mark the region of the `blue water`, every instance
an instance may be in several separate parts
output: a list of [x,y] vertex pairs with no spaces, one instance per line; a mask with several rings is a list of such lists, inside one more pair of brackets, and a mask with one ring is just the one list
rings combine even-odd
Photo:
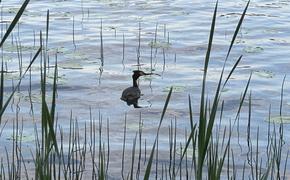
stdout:
[[[170,1],[161,0],[157,1],[98,0],[48,1],[31,1],[13,34],[13,45],[11,35],[4,45],[4,60],[9,71],[19,71],[17,52],[15,41],[21,42],[24,68],[28,65],[31,54],[35,53],[39,43],[39,31],[46,35],[46,13],[49,8],[50,16],[48,51],[52,65],[55,61],[55,55],[57,51],[59,73],[57,107],[59,123],[67,130],[71,110],[81,125],[89,121],[89,108],[91,108],[94,119],[98,119],[99,113],[110,122],[111,136],[111,145],[116,151],[120,150],[120,140],[123,130],[125,112],[128,116],[128,138],[132,141],[138,128],[140,113],[144,123],[144,137],[148,138],[149,143],[153,141],[155,133],[169,88],[173,85],[174,89],[163,125],[165,130],[160,137],[160,142],[168,142],[167,129],[173,119],[177,118],[177,129],[182,132],[179,137],[180,141],[184,142],[184,131],[189,125],[188,95],[191,95],[194,114],[194,119],[198,120],[199,102],[204,59],[206,53],[209,33],[215,1],[188,1],[184,0]],[[227,74],[240,55],[244,55],[221,97],[225,104],[223,125],[229,125],[229,121],[234,119],[238,109],[240,96],[244,90],[248,79],[252,72],[252,78],[249,89],[252,95],[252,115],[251,126],[253,134],[259,129],[261,148],[265,147],[268,122],[269,108],[270,104],[272,117],[279,115],[281,88],[283,78],[286,74],[283,102],[283,116],[287,117],[290,106],[289,61],[290,44],[289,23],[290,14],[289,10],[290,2],[286,0],[282,1],[264,1],[256,0],[251,2],[244,21],[228,60],[226,71]],[[238,1],[224,1],[219,3],[212,51],[208,77],[207,91],[208,97],[213,97],[221,69],[234,32],[247,1]],[[137,69],[137,61],[139,33],[140,31],[140,70],[151,71],[151,59],[154,72],[162,75],[143,78],[139,81],[143,96],[138,103],[146,108],[135,109],[126,105],[120,98],[122,90],[131,85],[131,71]],[[21,87],[21,91],[16,94],[15,101],[19,101],[21,109],[19,116],[24,119],[24,127],[31,128],[32,118],[28,96],[29,78],[25,78]],[[35,63],[32,70],[32,91],[35,116],[35,120],[39,121],[40,86],[39,63]],[[3,30],[6,23],[11,21],[20,5],[21,1],[10,0],[1,3],[3,16],[1,26]],[[247,125],[249,96],[242,110],[238,130],[242,135],[233,134],[240,142],[245,142]],[[104,61],[103,72],[100,73],[101,62],[100,45],[100,39],[101,21],[104,46]],[[9,121],[7,127],[3,132],[0,141],[8,144],[12,126]],[[11,79],[17,79],[19,73],[7,74],[6,86],[5,90],[7,94],[11,91]],[[15,103],[6,112],[7,119],[13,119],[15,115]],[[150,45],[157,37],[152,58]],[[160,143],[160,151],[168,149],[166,143]],[[289,124],[284,124],[285,132],[289,131]],[[123,60],[123,35],[125,44]],[[237,155],[242,157],[242,152],[237,151]],[[33,135],[32,131],[27,130],[28,134]],[[289,135],[285,133],[285,138],[289,139]]]

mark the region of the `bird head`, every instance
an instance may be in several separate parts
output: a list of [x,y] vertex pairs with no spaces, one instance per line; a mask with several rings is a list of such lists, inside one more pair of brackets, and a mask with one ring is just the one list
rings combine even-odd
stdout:
[[140,76],[147,75],[145,72],[138,70],[134,70],[133,73],[132,77],[135,79],[138,79]]
[[161,76],[159,74],[151,73],[146,73],[142,71],[138,70],[134,70],[133,73],[132,77],[134,78],[132,79],[137,79],[141,76],[148,75],[157,75]]

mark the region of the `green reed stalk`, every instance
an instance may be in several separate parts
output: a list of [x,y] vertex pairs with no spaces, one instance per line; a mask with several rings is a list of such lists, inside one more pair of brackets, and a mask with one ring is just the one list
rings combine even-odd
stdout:
[[123,37],[122,48],[122,65],[124,65],[125,55],[125,36],[123,32],[123,36],[121,37]]
[[[2,110],[3,106],[4,89],[4,70],[3,66],[4,62],[3,64],[3,60],[2,58],[1,67],[1,72],[0,87],[0,110]],[[0,123],[1,125],[2,117],[2,113],[0,116]]]
[[74,47],[74,49],[76,49],[75,36],[75,20],[73,15],[73,27],[72,32],[73,30],[72,34],[73,38],[72,36],[73,39],[72,39]]
[[121,172],[122,178],[123,180],[125,179],[124,170],[125,167],[124,166],[125,152],[126,137],[126,133],[127,119],[127,114],[125,114],[124,130],[123,136],[123,140],[122,153],[122,161]]
[[[3,99],[4,91],[4,74],[3,63],[3,59],[1,65],[1,69],[0,90],[0,125],[1,123],[2,116],[12,98],[16,90],[20,85],[22,77],[23,79],[24,77],[24,75],[21,76],[18,84],[16,89],[13,90],[13,91],[6,102],[4,103]],[[18,12],[9,26],[5,33],[0,42],[0,47],[1,49],[3,45],[6,40],[18,22],[24,11],[30,0],[25,0],[20,8]],[[30,63],[29,67],[33,64],[31,63]]]
[[40,47],[34,56],[32,60],[28,66],[25,71],[22,75],[20,79],[16,85],[17,86],[13,87],[13,91],[12,92],[4,104],[5,105],[1,108],[0,113],[0,117],[2,116],[6,109],[9,103],[13,97],[18,88],[20,87],[21,81],[25,76],[27,72],[31,67],[34,62],[37,58],[41,51],[41,47]]
[[[236,68],[242,57],[239,58],[235,64],[227,77],[225,82],[222,87],[222,82],[225,65],[225,62],[224,64],[219,81],[213,103],[211,108],[208,112],[208,104],[205,100],[205,92],[207,72],[211,51],[215,26],[215,22],[216,18],[218,1],[217,3],[214,12],[210,33],[207,52],[205,58],[203,79],[201,96],[200,105],[200,110],[198,138],[198,146],[197,144],[198,153],[197,158],[198,158],[197,162],[193,162],[198,166],[195,169],[195,175],[197,179],[202,179],[202,173],[205,159],[207,152],[208,147],[210,146],[209,143],[211,140],[212,130],[216,115],[220,97],[221,90],[225,85]],[[228,58],[234,42],[244,18],[249,2],[248,2],[239,22],[237,26],[228,51],[225,61],[226,62]],[[228,152],[229,142],[219,163],[215,165],[214,169],[217,168],[217,172],[216,177],[219,178],[223,164],[225,156]],[[237,118],[240,111],[242,103],[244,99],[249,85],[250,79],[249,80],[237,114]],[[194,131],[190,134],[190,138],[193,138]],[[218,162],[214,158],[212,162]],[[188,145],[186,145],[185,150],[187,150]],[[207,114],[209,114],[209,119],[207,118]],[[191,141],[189,140],[186,142],[188,143]]]
[[[207,51],[206,54],[204,66],[204,70],[202,88],[201,94],[200,109],[199,125],[198,140],[198,160],[196,174],[196,178],[198,179],[202,179],[202,171],[208,144],[209,138],[211,133],[211,129],[207,129],[206,127],[207,122],[206,115],[205,93],[206,81],[208,66],[210,58],[211,49],[212,45],[215,26],[218,2],[217,1],[215,8],[212,21]],[[213,124],[208,126],[213,126],[214,119],[213,120],[212,118],[210,123]]]
[[134,169],[135,158],[135,154],[136,144],[137,138],[137,134],[136,132],[133,142],[132,152],[131,159],[132,157],[131,162],[130,174],[129,179],[132,180],[134,179],[134,174],[133,176],[134,171],[135,167]]
[[104,65],[104,54],[103,39],[103,29],[102,18],[101,20],[100,35],[100,44],[101,42],[100,47],[101,48],[100,51],[101,65],[102,68]]
[[137,60],[138,70],[140,67],[139,68],[140,64],[141,49],[141,22],[139,22],[138,35],[138,40],[137,55]]
[[139,179],[141,164],[142,148],[142,134],[143,122],[141,114],[141,113],[140,111],[139,124],[138,133],[139,139],[138,137],[139,141],[139,146],[138,159],[137,168],[136,175],[136,179]]
[[46,40],[45,38],[46,42],[46,52],[48,49],[48,44],[49,30],[49,19],[50,15],[49,10],[47,10],[46,23]]
[[0,48],[1,48],[8,37],[14,28],[15,26],[18,22],[20,18],[25,10],[25,9],[28,4],[30,0],[25,0],[22,5],[20,9],[18,11],[16,15],[11,23],[8,28],[6,32],[2,38],[2,40],[0,42]]
[[168,106],[170,99],[172,93],[173,87],[171,87],[164,105],[160,121],[159,120],[158,130],[157,128],[157,133],[153,146],[151,150],[150,156],[146,167],[144,178],[144,180],[148,180],[150,176],[151,168],[153,161],[154,154],[157,140],[157,138],[159,134],[160,129],[164,116]]

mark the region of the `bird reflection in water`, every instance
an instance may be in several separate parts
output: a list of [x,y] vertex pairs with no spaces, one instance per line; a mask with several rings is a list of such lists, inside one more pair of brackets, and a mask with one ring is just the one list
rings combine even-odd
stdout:
[[128,106],[133,105],[135,109],[136,108],[140,108],[142,107],[138,105],[138,101],[141,95],[141,91],[138,86],[137,81],[140,76],[149,75],[156,75],[160,76],[159,74],[153,73],[146,73],[142,71],[138,70],[134,70],[136,71],[133,71],[132,80],[133,78],[133,86],[131,87],[126,88],[122,93],[122,95],[120,99],[126,102]]

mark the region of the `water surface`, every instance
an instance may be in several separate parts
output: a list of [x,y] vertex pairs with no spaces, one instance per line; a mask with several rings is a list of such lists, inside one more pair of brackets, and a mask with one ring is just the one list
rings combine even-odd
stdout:
[[[164,130],[160,137],[160,151],[167,150],[167,128],[176,117],[177,129],[183,134],[189,123],[188,102],[188,95],[191,95],[195,119],[198,118],[200,92],[204,58],[206,52],[209,32],[215,1],[188,1],[184,0],[172,1],[126,1],[93,0],[53,1],[31,1],[13,34],[4,45],[4,60],[9,71],[17,71],[7,75],[6,86],[5,90],[7,94],[11,91],[12,84],[11,79],[17,79],[19,72],[16,42],[21,42],[24,68],[28,65],[31,54],[35,53],[39,43],[39,32],[46,34],[46,15],[48,8],[50,14],[49,37],[47,47],[52,67],[57,54],[59,70],[57,106],[58,123],[68,132],[70,111],[82,126],[90,121],[89,110],[91,108],[94,120],[97,121],[100,113],[105,122],[108,118],[111,132],[110,137],[111,148],[117,152],[122,148],[120,144],[123,131],[125,113],[127,113],[128,132],[127,137],[131,143],[138,128],[140,115],[143,122],[144,135],[149,143],[153,141],[167,94],[172,85],[174,89],[163,126]],[[280,1],[276,0],[266,1],[256,0],[251,2],[248,12],[228,61],[228,67],[232,66],[240,55],[244,55],[242,60],[222,95],[225,104],[223,125],[229,125],[229,119],[233,119],[239,105],[240,96],[244,89],[250,74],[253,73],[250,89],[252,96],[252,118],[251,127],[254,133],[259,126],[261,135],[261,147],[265,146],[266,142],[268,110],[271,103],[273,116],[277,116],[279,112],[281,86],[284,75],[286,75],[283,106],[283,114],[286,116],[289,109],[290,91],[288,80],[290,43],[289,24],[289,1]],[[207,94],[211,98],[215,90],[221,69],[234,31],[240,16],[246,4],[246,1],[227,1],[219,3],[217,22],[208,78]],[[39,121],[40,86],[39,61],[33,66],[31,84],[34,109],[34,117],[29,113],[31,108],[28,96],[29,82],[28,76],[22,83],[20,92],[16,94],[14,103],[4,116],[9,120],[2,134],[0,141],[9,148],[9,144],[12,131],[12,124],[11,120],[15,118],[16,106],[19,102],[20,109],[19,116],[24,122],[24,133],[33,137],[32,120]],[[132,85],[131,75],[138,67],[144,71],[150,72],[152,67],[154,72],[162,75],[140,78],[139,82],[143,95],[139,101],[140,105],[147,107],[139,109],[127,106],[120,98],[122,90]],[[12,0],[2,2],[2,29],[11,21],[20,5],[20,1]],[[247,105],[242,110],[239,126],[240,136],[238,141],[245,142],[245,134],[247,127]],[[101,23],[104,48],[104,66],[101,68],[101,45],[100,41]],[[289,131],[289,125],[284,124],[285,132]],[[27,140],[27,144],[32,145],[34,140]],[[243,152],[237,151],[237,155],[242,157]],[[48,74],[52,78],[53,67]],[[183,135],[179,135],[180,141],[184,141]],[[285,139],[289,139],[289,134],[285,133]],[[153,48],[151,57],[151,45]]]

